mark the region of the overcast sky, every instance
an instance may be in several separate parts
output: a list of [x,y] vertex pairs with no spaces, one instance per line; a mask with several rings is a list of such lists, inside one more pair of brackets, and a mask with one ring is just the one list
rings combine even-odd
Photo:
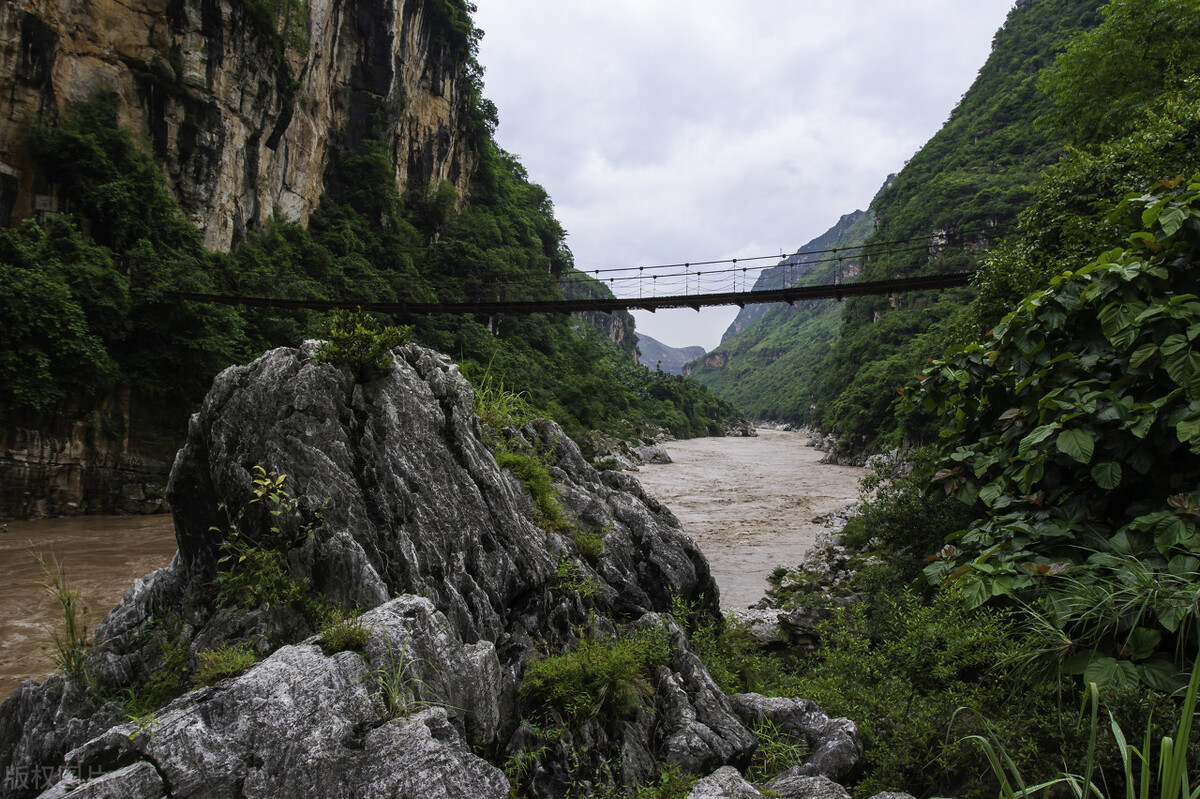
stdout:
[[[1014,3],[1008,0],[521,0],[476,0],[475,22],[485,33],[478,58],[485,67],[485,95],[499,107],[499,145],[518,156],[533,180],[548,189],[580,270],[787,254],[828,229],[843,214],[867,206],[888,174],[897,170],[939,129],[986,59],[994,35]],[[712,350],[738,309],[636,312],[638,330],[675,347],[699,345]]]

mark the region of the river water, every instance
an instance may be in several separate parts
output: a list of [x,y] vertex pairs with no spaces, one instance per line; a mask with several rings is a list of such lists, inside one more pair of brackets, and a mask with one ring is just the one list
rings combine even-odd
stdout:
[[[721,606],[726,611],[741,609],[761,598],[767,586],[767,577],[777,565],[796,565],[823,528],[814,518],[852,504],[863,469],[819,464],[820,452],[804,445],[805,434],[762,429],[756,438],[705,438],[667,443],[673,464],[644,466],[636,475],[646,489],[673,510],[707,557],[721,592]],[[42,678],[54,670],[54,647],[49,630],[61,620],[61,609],[44,585],[48,579],[32,553],[41,553],[49,564],[54,557],[64,564],[68,585],[79,590],[89,611],[85,622],[92,631],[135,579],[168,564],[177,549],[170,515],[142,517],[81,517],[9,523],[7,533],[0,537],[0,702],[24,678]]]
[[813,519],[851,505],[858,497],[858,482],[867,469],[819,463],[823,453],[805,445],[806,433],[758,429],[758,437],[702,438],[667,443],[666,448],[674,463],[643,466],[636,475],[645,489],[673,511],[708,559],[721,594],[721,607],[725,613],[745,608],[762,597],[768,585],[767,578],[777,565],[795,566],[825,528]]
[[33,554],[38,552],[52,568],[55,559],[64,566],[67,586],[79,591],[88,612],[85,618],[89,633],[117,603],[134,579],[169,564],[177,548],[170,514],[151,516],[87,516],[8,523],[8,533],[0,535],[0,658],[0,702],[24,679],[34,677],[40,680],[54,670],[54,645],[49,630],[61,620],[61,607],[46,587],[47,576]]

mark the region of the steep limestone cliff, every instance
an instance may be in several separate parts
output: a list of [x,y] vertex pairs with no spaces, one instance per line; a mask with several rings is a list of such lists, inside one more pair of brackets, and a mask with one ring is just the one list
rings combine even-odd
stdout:
[[206,247],[225,250],[273,216],[304,224],[320,198],[340,151],[377,138],[392,150],[399,189],[449,180],[464,195],[474,159],[468,127],[472,87],[468,61],[470,43],[456,42],[441,16],[442,0],[303,0],[308,16],[289,47],[275,29],[280,23],[263,13],[274,5],[264,0],[8,0],[0,5],[0,196],[0,222],[59,210],[62,200],[24,152],[24,132],[30,123],[51,124],[78,104],[98,95],[116,96],[123,126],[140,133],[165,167],[170,185],[203,233]]

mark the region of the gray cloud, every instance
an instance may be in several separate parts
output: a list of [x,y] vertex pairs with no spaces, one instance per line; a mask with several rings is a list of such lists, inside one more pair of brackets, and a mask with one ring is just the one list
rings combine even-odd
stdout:
[[[485,94],[499,106],[499,144],[519,156],[533,180],[548,188],[580,269],[755,256],[792,250],[827,229],[842,214],[866,205],[882,183],[939,128],[986,59],[993,34],[1002,24],[1013,0],[759,0],[736,4],[723,0],[477,0],[476,24],[485,31],[479,59],[485,68]],[[714,346],[737,309],[637,314],[639,329],[673,346]]]

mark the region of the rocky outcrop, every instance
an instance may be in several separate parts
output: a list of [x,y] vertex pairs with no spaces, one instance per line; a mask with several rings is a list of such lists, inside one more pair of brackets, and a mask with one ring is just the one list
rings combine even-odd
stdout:
[[[533,796],[558,796],[572,780],[602,790],[634,785],[651,777],[662,757],[695,774],[746,761],[756,741],[666,613],[675,594],[715,619],[718,593],[705,560],[674,517],[626,474],[594,471],[556,425],[539,422],[507,433],[508,447],[546,458],[568,525],[547,525],[525,483],[498,466],[475,415],[471,388],[447,358],[411,344],[394,351],[395,365],[386,376],[363,383],[349,369],[313,361],[314,343],[273,351],[252,363],[223,371],[191,423],[186,446],[177,455],[168,488],[180,551],[170,566],[137,582],[99,628],[89,662],[93,691],[56,676],[42,686],[26,681],[0,709],[0,772],[25,773],[49,766],[60,788],[151,795],[162,782],[173,796],[417,795],[433,784],[447,796],[504,795],[508,782],[498,769],[534,734],[522,682],[528,664],[547,653],[570,652],[584,638],[653,634],[666,639],[666,660],[647,676],[646,700],[618,718],[566,723],[525,772],[523,788]],[[368,635],[361,651],[326,655],[304,603],[232,600],[217,593],[229,540],[266,540],[269,533],[287,536],[286,577],[328,606],[361,606]],[[163,644],[165,632],[195,670],[199,654],[238,644],[265,658],[241,675],[187,692],[155,710],[152,724],[130,722],[113,698],[161,679],[171,665]],[[278,508],[255,493],[256,466],[285,477],[291,500]],[[44,785],[4,791],[6,797],[34,796]]]
[[474,160],[469,129],[468,42],[457,42],[432,0],[312,0],[276,3],[259,0],[94,0],[85,4],[58,0],[13,0],[0,4],[0,96],[7,98],[0,113],[0,221],[57,211],[61,199],[28,158],[23,141],[28,123],[52,124],[78,104],[100,94],[117,98],[121,125],[143,134],[165,168],[171,187],[204,234],[206,247],[225,250],[273,216],[304,224],[319,200],[339,151],[359,149],[366,138],[382,141],[395,157],[397,187],[422,187],[445,180],[465,192]]

